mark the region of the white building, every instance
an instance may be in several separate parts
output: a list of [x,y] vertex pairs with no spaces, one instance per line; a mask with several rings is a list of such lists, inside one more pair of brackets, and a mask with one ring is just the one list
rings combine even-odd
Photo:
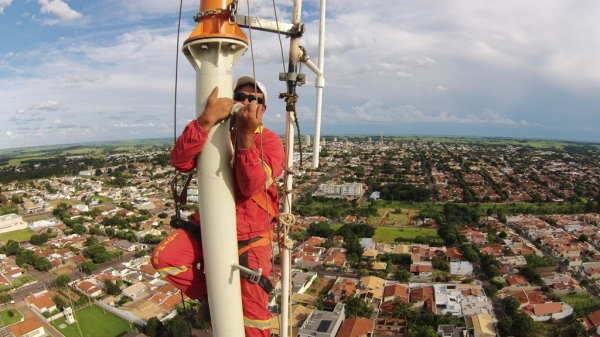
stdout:
[[450,262],[450,273],[451,275],[455,275],[472,276],[473,274],[473,266],[470,262],[466,261],[459,261],[455,262]]
[[23,221],[21,216],[16,214],[13,213],[9,214],[0,216],[0,233],[4,233],[18,230],[27,228],[27,223]]
[[345,183],[340,185],[332,184],[321,184],[317,193],[323,195],[327,197],[335,197],[339,198],[348,197],[358,197],[362,196],[363,192],[363,187],[361,183]]

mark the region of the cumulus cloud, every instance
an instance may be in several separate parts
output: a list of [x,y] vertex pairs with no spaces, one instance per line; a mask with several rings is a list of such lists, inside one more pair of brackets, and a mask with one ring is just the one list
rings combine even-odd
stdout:
[[532,124],[524,120],[517,122],[492,109],[486,108],[479,114],[468,114],[461,116],[444,111],[434,114],[427,114],[410,105],[399,106],[395,106],[388,109],[384,108],[382,102],[371,101],[361,106],[353,107],[350,112],[344,110],[339,107],[328,107],[327,111],[323,114],[325,123],[330,124],[357,124],[366,123],[379,124],[386,123],[390,124],[395,123],[414,123],[473,124],[523,126],[541,126],[536,123]]
[[93,84],[97,84],[101,83],[110,79],[110,76],[106,75],[100,76],[90,76],[72,75],[63,79],[61,83],[59,83],[59,87],[64,88],[73,88],[80,87],[84,84],[89,83]]
[[117,123],[111,125],[112,127],[129,128],[149,127],[153,127],[155,125],[152,123],[141,124],[129,123]]
[[34,105],[30,106],[27,110],[40,110],[51,111],[55,111],[60,109],[59,103],[55,101],[42,101],[41,103]]
[[6,134],[7,136],[11,136],[14,134],[10,131],[7,131]]
[[65,21],[70,21],[75,20],[80,18],[84,15],[70,8],[68,4],[67,4],[61,0],[38,0],[38,3],[41,5],[40,12],[44,14],[50,14],[57,17],[57,19],[47,20],[46,19],[45,23],[51,25]]
[[10,5],[12,2],[12,0],[0,0],[0,14],[4,14],[3,10],[5,9],[3,8],[10,6]]

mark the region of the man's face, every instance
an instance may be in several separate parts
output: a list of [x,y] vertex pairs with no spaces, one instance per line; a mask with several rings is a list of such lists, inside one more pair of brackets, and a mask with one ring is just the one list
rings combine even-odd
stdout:
[[257,104],[262,104],[264,108],[264,96],[262,93],[255,91],[255,87],[251,84],[247,84],[240,87],[235,91],[233,99],[236,102],[240,102],[244,104],[247,104],[255,100],[257,101]]

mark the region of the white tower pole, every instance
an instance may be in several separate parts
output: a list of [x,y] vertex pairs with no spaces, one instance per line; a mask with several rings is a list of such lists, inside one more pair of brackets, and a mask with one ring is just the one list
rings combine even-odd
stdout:
[[324,84],[323,72],[324,62],[324,53],[325,31],[326,0],[321,0],[320,16],[319,35],[318,67],[320,71],[315,82],[315,86],[317,89],[316,105],[315,120],[315,127],[313,145],[313,160],[312,164],[313,168],[318,168],[319,164],[320,140],[321,126],[322,99]]
[[[213,336],[218,337],[244,336],[244,329],[239,270],[231,266],[238,263],[237,233],[234,190],[234,178],[231,165],[233,153],[227,120],[214,126],[209,133],[208,138],[198,159],[199,206],[201,221],[202,242]],[[219,86],[219,97],[232,97],[232,69],[247,48],[247,38],[236,24],[228,25],[229,11],[215,15],[207,15],[201,18],[195,30],[184,43],[183,52],[194,67],[196,74],[196,117],[200,116],[204,110],[208,98],[214,87]],[[200,13],[215,9],[226,9],[231,0],[201,0],[200,5]]]
[[[285,146],[286,160],[284,200],[283,213],[291,213],[292,207],[292,201],[293,179],[291,172],[293,168],[294,127],[295,118],[292,111],[288,110],[286,116],[286,137]],[[289,321],[289,301],[291,289],[290,288],[290,274],[289,274],[291,259],[291,255],[289,249],[284,246],[281,252],[282,281],[281,316],[280,337],[288,337],[290,328]],[[288,75],[296,74],[298,63],[300,56],[300,36],[292,36],[290,40]],[[301,21],[302,0],[294,0],[292,16],[292,25],[299,24]],[[287,78],[287,94],[295,94],[296,84],[296,78]]]

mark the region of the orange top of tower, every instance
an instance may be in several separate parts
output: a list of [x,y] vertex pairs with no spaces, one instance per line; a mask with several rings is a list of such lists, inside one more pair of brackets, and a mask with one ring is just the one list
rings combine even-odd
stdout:
[[230,5],[234,0],[201,0],[200,5],[200,10],[201,16],[198,24],[184,44],[200,39],[215,38],[229,38],[239,40],[247,44],[248,40],[246,36],[239,26],[234,22],[230,20],[231,11],[230,10]]

